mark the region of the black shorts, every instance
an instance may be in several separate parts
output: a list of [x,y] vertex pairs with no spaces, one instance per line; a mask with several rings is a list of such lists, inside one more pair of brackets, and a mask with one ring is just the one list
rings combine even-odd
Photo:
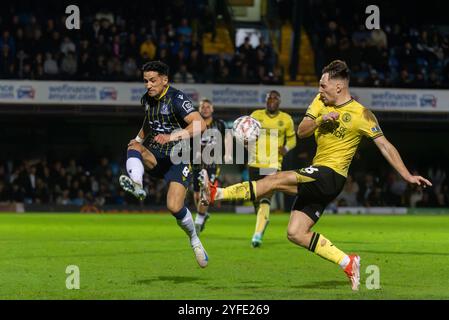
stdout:
[[156,158],[157,164],[153,169],[147,171],[150,176],[157,178],[163,178],[166,182],[168,184],[173,181],[181,184],[188,189],[191,179],[191,165],[184,163],[174,164],[171,160],[170,156],[166,156],[161,154],[155,150],[149,149],[150,153],[151,151]]
[[345,177],[337,173],[331,168],[323,166],[312,166],[300,169],[296,171],[299,175],[298,192],[296,198],[292,207],[292,211],[297,210],[305,213],[315,222],[317,222],[327,205],[337,197],[343,189],[346,179]]
[[208,165],[194,165],[192,166],[193,172],[193,188],[194,192],[198,192],[200,191],[199,180],[199,174],[202,169],[206,169],[207,170],[210,182],[215,183],[213,182],[217,179],[220,170],[219,165],[215,164],[212,164]]

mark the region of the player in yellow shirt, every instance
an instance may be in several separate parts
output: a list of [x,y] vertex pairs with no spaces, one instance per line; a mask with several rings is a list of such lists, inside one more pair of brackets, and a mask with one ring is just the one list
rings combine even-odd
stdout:
[[[260,179],[267,175],[273,174],[281,170],[283,157],[287,152],[296,146],[296,136],[292,117],[288,114],[279,110],[281,99],[280,92],[273,90],[266,95],[266,108],[255,111],[250,115],[261,123],[262,130],[255,147],[256,147],[254,160],[249,163],[249,181],[255,181]],[[257,217],[254,235],[251,243],[254,248],[261,246],[263,235],[269,223],[269,219],[272,193],[270,193],[253,202]]]
[[211,203],[215,200],[250,199],[259,199],[275,190],[298,195],[292,208],[287,233],[288,239],[298,245],[308,249],[323,258],[340,265],[350,280],[352,289],[358,290],[360,283],[360,257],[356,254],[348,255],[336,247],[324,236],[311,230],[328,204],[339,194],[344,185],[350,163],[363,136],[372,139],[388,162],[396,169],[403,179],[409,183],[425,187],[433,185],[428,180],[420,176],[412,175],[406,167],[397,150],[385,137],[373,113],[351,97],[349,90],[349,70],[345,62],[336,59],[323,69],[319,89],[319,94],[308,108],[305,116],[298,128],[298,138],[304,138],[314,134],[317,145],[316,155],[311,166],[297,171],[289,171],[279,172],[252,183],[246,182],[223,188],[213,188],[205,178],[204,191],[205,197],[203,201]]

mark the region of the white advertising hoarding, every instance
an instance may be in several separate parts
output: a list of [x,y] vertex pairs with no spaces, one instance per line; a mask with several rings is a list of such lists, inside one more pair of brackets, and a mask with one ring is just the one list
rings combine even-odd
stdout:
[[[109,106],[120,105],[138,105],[141,97],[146,92],[143,83],[97,82],[53,81],[20,81],[0,80],[0,104],[40,104],[99,105]],[[255,85],[200,84],[199,84],[173,84],[173,86],[181,90],[188,95],[194,104],[198,103],[201,98],[205,97],[213,101],[217,107],[244,108],[260,108],[265,106],[265,95],[271,90],[278,90],[281,94],[281,107],[285,109],[295,109],[304,111],[316,95],[318,88],[310,87],[275,86]],[[375,111],[449,112],[449,90],[434,90],[394,89],[352,88],[351,93],[355,99],[367,107]]]

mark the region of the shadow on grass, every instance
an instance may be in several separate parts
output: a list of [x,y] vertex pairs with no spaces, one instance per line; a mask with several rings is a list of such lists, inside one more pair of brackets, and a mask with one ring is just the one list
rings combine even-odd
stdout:
[[340,287],[345,287],[349,286],[349,282],[347,281],[323,281],[321,282],[315,282],[302,285],[292,286],[290,286],[290,288],[295,289],[328,289]]
[[146,285],[150,285],[154,282],[164,281],[167,282],[171,282],[174,284],[178,284],[192,282],[196,282],[199,280],[204,280],[199,277],[195,277],[177,276],[160,276],[152,279],[148,279],[138,280],[134,283],[139,284]]

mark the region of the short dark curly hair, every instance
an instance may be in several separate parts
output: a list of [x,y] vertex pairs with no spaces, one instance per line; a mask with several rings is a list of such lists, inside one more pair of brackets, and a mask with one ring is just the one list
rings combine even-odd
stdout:
[[153,71],[157,72],[158,74],[168,76],[169,74],[169,66],[166,64],[160,61],[151,61],[146,63],[141,67],[142,72]]
[[322,74],[329,73],[329,79],[341,79],[349,81],[350,79],[350,71],[345,61],[339,60],[334,60],[322,69]]

